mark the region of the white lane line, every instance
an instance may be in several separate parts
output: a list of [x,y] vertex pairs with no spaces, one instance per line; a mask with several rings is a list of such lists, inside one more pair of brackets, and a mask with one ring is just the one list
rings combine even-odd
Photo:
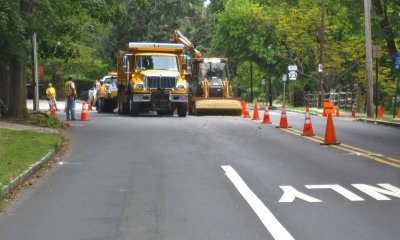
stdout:
[[78,163],[69,162],[65,162],[61,161],[57,163],[59,164],[57,165],[80,165],[83,163],[76,162]]
[[294,239],[291,234],[287,231],[264,204],[251,190],[243,180],[240,176],[231,166],[227,165],[228,166],[221,166],[224,171],[225,171],[226,175],[231,181],[234,185],[251,207],[260,219],[264,225],[273,237],[276,240],[289,240]]

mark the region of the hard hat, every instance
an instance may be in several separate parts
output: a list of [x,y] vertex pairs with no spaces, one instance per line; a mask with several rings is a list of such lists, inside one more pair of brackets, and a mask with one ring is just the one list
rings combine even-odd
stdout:
[[49,85],[51,88],[52,84],[53,83],[48,83],[48,87]]

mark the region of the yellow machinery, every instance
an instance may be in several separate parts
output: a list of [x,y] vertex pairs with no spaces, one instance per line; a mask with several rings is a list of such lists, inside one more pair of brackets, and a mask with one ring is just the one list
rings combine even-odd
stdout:
[[118,55],[118,112],[121,114],[129,114],[133,116],[151,111],[156,111],[158,115],[173,115],[176,108],[179,117],[185,117],[187,112],[188,102],[188,87],[182,67],[184,46],[181,44],[132,42],[128,44],[125,52],[120,51]]
[[198,115],[206,114],[225,115],[236,115],[240,116],[242,108],[240,98],[232,97],[232,91],[230,83],[230,78],[228,68],[228,58],[203,58],[201,53],[195,47],[179,30],[175,30],[173,41],[184,44],[186,47],[194,56],[191,62],[191,70],[192,68],[190,84],[189,107],[189,114]]
[[106,94],[104,98],[104,101],[103,112],[113,112],[114,110],[117,106],[117,72],[110,72],[99,81],[103,81],[106,88]]

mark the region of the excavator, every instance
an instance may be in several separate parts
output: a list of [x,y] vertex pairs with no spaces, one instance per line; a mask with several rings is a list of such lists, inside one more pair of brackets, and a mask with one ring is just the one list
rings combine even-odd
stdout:
[[193,56],[191,60],[191,69],[189,85],[189,105],[188,109],[190,115],[227,115],[240,116],[242,108],[241,103],[241,99],[233,97],[231,93],[230,77],[228,67],[228,58],[203,58],[202,53],[178,30],[174,31],[172,42],[182,43]]

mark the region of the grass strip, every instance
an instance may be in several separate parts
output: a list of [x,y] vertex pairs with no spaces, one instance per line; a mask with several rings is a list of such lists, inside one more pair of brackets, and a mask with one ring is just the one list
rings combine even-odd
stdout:
[[0,129],[0,191],[12,181],[26,170],[33,164],[40,160],[44,156],[52,149],[54,149],[61,138],[61,135],[57,133],[46,133],[34,131],[20,130]]

